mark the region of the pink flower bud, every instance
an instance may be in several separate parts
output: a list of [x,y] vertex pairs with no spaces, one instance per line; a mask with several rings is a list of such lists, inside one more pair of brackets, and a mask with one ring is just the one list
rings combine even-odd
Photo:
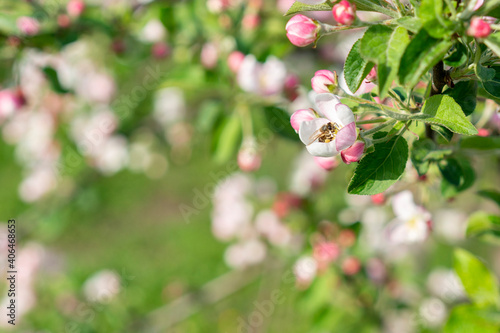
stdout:
[[60,28],[66,28],[70,26],[71,22],[71,20],[69,16],[65,14],[59,14],[57,18],[57,22]]
[[245,57],[245,56],[242,52],[238,51],[234,51],[229,54],[227,61],[228,65],[230,69],[233,73],[237,73]]
[[299,131],[300,125],[303,122],[312,120],[316,118],[315,114],[312,110],[308,109],[309,110],[302,109],[293,113],[290,119],[291,125],[297,133]]
[[485,38],[489,36],[492,30],[489,24],[480,18],[478,17],[473,17],[470,23],[470,25],[467,31],[467,35],[477,38]]
[[318,22],[304,15],[299,14],[292,17],[287,23],[285,28],[287,32],[287,36],[291,43],[296,46],[304,47],[316,41],[318,37],[318,33],[320,29],[320,26]]
[[356,141],[353,145],[346,149],[342,151],[341,152],[341,157],[344,163],[349,164],[353,162],[358,162],[361,158],[363,154],[365,146],[364,142],[360,141]]
[[302,204],[302,198],[296,194],[290,193],[281,193],[277,195],[277,196],[272,208],[276,215],[280,218],[284,218],[289,214],[291,209],[300,208]]
[[486,137],[490,135],[490,131],[489,130],[484,128],[480,128],[479,130],[478,128],[478,133],[477,135],[482,137]]
[[261,156],[258,154],[255,143],[252,140],[245,143],[243,143],[242,147],[239,152],[237,157],[238,165],[241,170],[246,172],[250,172],[255,171],[259,169],[261,164]]
[[25,103],[24,97],[21,90],[5,89],[0,91],[0,121],[8,117],[21,108]]
[[332,11],[334,19],[339,23],[343,25],[348,25],[348,26],[353,24],[356,18],[355,12],[357,7],[346,0],[342,0],[332,8]]
[[217,65],[218,55],[218,50],[214,43],[207,43],[203,45],[200,57],[201,57],[201,63],[204,67],[208,69],[212,69]]
[[315,74],[311,81],[311,85],[313,90],[318,93],[331,93],[338,85],[338,78],[336,72],[332,72],[328,70],[318,70]]
[[377,77],[376,66],[374,66],[366,77],[366,80],[370,82],[374,81]]
[[379,194],[372,195],[371,198],[373,204],[378,205],[383,205],[385,202],[385,195],[382,193],[377,193]]
[[157,42],[152,46],[151,51],[152,56],[156,59],[163,59],[169,55],[170,53],[170,49],[168,45],[164,42]]
[[335,156],[329,157],[322,157],[314,156],[314,160],[318,166],[328,171],[330,171],[334,169],[339,165],[339,161],[338,160]]
[[36,35],[40,30],[40,24],[35,18],[24,16],[17,18],[17,26],[22,33],[26,35],[31,36]]
[[242,23],[242,27],[246,30],[251,30],[256,29],[259,25],[261,20],[259,15],[257,14],[246,14],[243,18]]
[[84,1],[80,0],[70,0],[67,5],[66,9],[69,15],[73,17],[77,17],[81,15],[85,8],[85,4]]
[[313,250],[313,258],[319,263],[330,263],[336,260],[340,254],[340,248],[336,243],[332,242],[321,242],[314,245]]
[[361,264],[359,260],[357,258],[353,257],[348,257],[343,261],[342,266],[342,271],[347,275],[354,275],[359,272],[361,268]]
[[475,11],[477,10],[483,5],[484,1],[485,0],[477,0],[475,5],[473,9]]

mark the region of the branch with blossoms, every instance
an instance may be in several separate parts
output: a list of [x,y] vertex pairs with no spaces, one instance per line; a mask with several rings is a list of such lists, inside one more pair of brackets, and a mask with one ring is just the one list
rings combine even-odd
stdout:
[[[354,43],[345,61],[341,85],[336,73],[325,70],[317,71],[311,81],[313,91],[317,93],[315,99],[316,109],[296,111],[291,118],[291,124],[311,155],[323,157],[331,157],[339,154],[346,163],[359,162],[347,190],[352,194],[372,195],[385,191],[402,176],[409,158],[421,176],[425,175],[431,165],[437,165],[443,177],[443,196],[453,196],[473,185],[469,160],[463,152],[463,143],[477,141],[476,149],[486,149],[494,152],[499,146],[487,144],[478,134],[480,111],[476,107],[478,98],[500,101],[500,32],[496,32],[500,5],[477,1],[427,0],[417,3],[403,4],[399,1],[381,3],[374,1],[339,1],[301,0],[295,2],[287,14],[309,11],[330,11],[338,25],[330,25],[302,14],[294,15],[286,25],[287,36],[291,43],[300,47],[317,44],[321,38],[330,34],[352,29],[364,29],[363,36]],[[362,20],[356,13],[356,9],[379,13],[379,21]],[[457,161],[467,167],[456,169],[456,174],[452,177],[448,171]],[[373,87],[369,90],[359,89],[367,82]],[[452,180],[454,176],[463,179],[462,183]],[[450,154],[439,154],[446,149]],[[365,128],[368,123],[376,127]]]

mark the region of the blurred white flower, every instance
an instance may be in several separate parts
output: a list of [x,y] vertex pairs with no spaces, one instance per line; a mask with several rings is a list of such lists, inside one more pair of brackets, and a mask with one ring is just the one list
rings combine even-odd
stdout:
[[293,271],[295,275],[298,286],[307,287],[311,283],[316,276],[318,266],[316,261],[313,257],[309,256],[305,256],[298,259],[293,267]]
[[92,302],[96,302],[105,303],[109,302],[114,299],[121,289],[121,280],[119,275],[115,272],[111,270],[106,269],[97,272],[87,279],[84,283],[83,288],[83,292],[86,299]]
[[109,175],[116,173],[127,165],[129,159],[128,155],[127,142],[126,138],[122,136],[114,135],[105,140],[102,144],[96,146],[92,154],[95,167],[104,174]]
[[143,28],[139,37],[142,41],[152,43],[163,41],[166,37],[166,30],[160,20],[156,19],[150,19]]
[[53,169],[41,166],[36,168],[32,170],[28,176],[23,180],[19,186],[19,195],[22,200],[26,202],[33,202],[38,200],[48,193],[52,191],[56,188],[57,183],[57,179]]
[[255,226],[258,232],[267,238],[271,244],[280,246],[287,245],[291,241],[292,237],[291,231],[286,225],[282,223],[278,217],[273,211],[269,210],[265,210],[258,213],[255,219]]
[[441,209],[433,214],[433,229],[435,233],[441,236],[447,240],[451,242],[456,242],[464,239],[467,226],[467,215],[460,211],[453,209]]
[[409,191],[403,191],[393,196],[392,201],[392,207],[396,217],[387,227],[389,235],[389,239],[396,244],[404,244],[420,242],[424,241],[428,236],[430,229],[429,225],[431,216],[429,212],[422,207],[415,204],[413,200],[413,194]]
[[251,239],[239,243],[233,244],[228,247],[225,252],[225,260],[228,266],[238,269],[243,268],[257,264],[261,262],[265,259],[266,253],[266,248],[264,244],[260,241],[256,239]]
[[162,126],[167,127],[179,121],[184,119],[186,112],[186,104],[183,91],[179,88],[175,87],[169,87],[156,91],[154,99],[154,107],[153,116]]
[[322,168],[315,162],[314,157],[305,150],[296,158],[294,163],[295,165],[292,176],[290,187],[290,191],[301,196],[305,196],[318,187],[323,184],[329,172]]
[[274,95],[282,92],[287,74],[287,71],[284,63],[277,58],[273,56],[268,57],[265,63],[261,64],[257,60],[254,55],[246,55],[239,68],[237,75],[237,80],[242,90],[264,96]]
[[419,309],[419,313],[425,324],[430,327],[439,327],[444,323],[447,318],[448,313],[446,306],[440,299],[436,298],[430,298],[424,300],[421,304]]
[[415,324],[414,315],[409,311],[392,311],[387,314],[383,317],[384,322],[384,326],[383,333],[411,333],[415,332]]
[[453,302],[465,299],[466,297],[465,291],[459,277],[457,275],[453,270],[444,268],[437,268],[431,272],[427,280],[427,287],[431,294],[447,302]]

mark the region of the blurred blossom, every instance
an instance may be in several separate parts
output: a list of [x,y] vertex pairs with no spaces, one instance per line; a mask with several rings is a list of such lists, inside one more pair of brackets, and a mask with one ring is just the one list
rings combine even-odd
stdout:
[[234,51],[229,54],[227,61],[228,65],[228,66],[233,73],[237,73],[245,57],[245,56],[242,52],[238,51]]
[[26,202],[33,202],[38,200],[48,193],[52,191],[56,188],[57,183],[57,179],[54,173],[54,169],[43,167],[37,167],[30,172],[27,177],[23,179],[23,180],[19,186],[19,195],[22,200]]
[[17,18],[17,26],[19,30],[20,30],[22,34],[30,36],[37,35],[40,30],[40,24],[35,18],[24,16]]
[[388,313],[384,316],[384,328],[383,333],[411,333],[415,332],[415,328],[414,315],[410,311],[406,311],[402,310],[398,311],[395,310]]
[[115,272],[111,270],[102,270],[95,273],[84,282],[83,287],[83,292],[87,300],[91,302],[96,302],[105,303],[109,302],[115,298],[121,289],[121,280],[119,275]]
[[265,259],[266,253],[266,248],[264,244],[260,241],[256,239],[252,239],[245,241],[231,245],[226,249],[225,256],[225,260],[229,267],[238,269],[243,268],[260,263]]
[[215,14],[217,14],[227,9],[228,9],[231,4],[231,0],[207,0],[207,7],[209,11]]
[[216,67],[218,58],[218,54],[219,52],[217,46],[213,43],[209,42],[204,44],[201,51],[200,58],[201,63],[204,67],[208,69],[212,69]]
[[430,231],[430,226],[429,226],[431,214],[422,207],[415,204],[413,200],[413,194],[409,191],[403,191],[393,196],[392,201],[392,205],[396,218],[388,225],[389,239],[397,244],[402,243],[411,243],[424,241],[427,237]]
[[290,187],[291,192],[295,193],[301,196],[305,196],[315,189],[322,185],[326,179],[328,172],[321,167],[315,162],[314,157],[304,150],[296,159]]
[[83,12],[85,8],[85,2],[82,0],[70,0],[67,4],[66,8],[69,15],[73,17],[77,17],[81,15]]
[[457,275],[453,270],[449,269],[441,268],[437,268],[431,272],[427,280],[427,287],[431,294],[439,298],[448,303],[450,303],[465,299],[466,297],[465,291],[459,277]]
[[295,275],[298,286],[304,288],[308,286],[313,280],[316,276],[317,270],[317,264],[316,260],[312,257],[308,256],[305,256],[298,259],[293,267],[293,271]]
[[321,241],[313,245],[313,258],[316,260],[319,270],[324,270],[328,265],[336,260],[339,256],[341,251],[339,246],[335,242],[331,241]]
[[244,139],[241,147],[238,153],[237,160],[239,168],[243,171],[248,172],[257,171],[260,167],[262,158],[258,152],[257,148],[257,144],[254,138],[250,138]]
[[324,157],[314,156],[314,159],[317,164],[322,168],[328,171],[330,171],[336,168],[339,164],[339,162],[336,156],[326,157]]
[[442,325],[446,320],[448,315],[446,306],[440,299],[436,298],[430,298],[424,300],[421,304],[419,309],[419,313],[425,324],[430,327],[438,327]]
[[377,258],[370,258],[367,263],[366,265],[366,269],[368,276],[375,284],[380,285],[381,285],[386,281],[387,277],[387,269],[385,264],[381,259]]
[[256,230],[266,238],[268,239],[271,244],[280,246],[287,245],[291,241],[292,235],[288,227],[282,223],[278,217],[273,211],[269,210],[265,210],[258,213],[255,219],[255,224]]
[[185,118],[186,111],[186,104],[183,91],[179,88],[175,87],[169,87],[156,91],[154,99],[154,107],[153,116],[162,126],[167,127]]
[[84,99],[94,102],[101,103],[109,103],[115,93],[116,88],[115,83],[112,77],[105,73],[94,71],[90,71],[83,74],[81,78],[78,82],[76,86],[76,93]]
[[170,48],[167,43],[161,41],[154,44],[151,49],[152,56],[156,59],[162,59],[167,57],[170,53]]
[[274,212],[276,213],[279,218],[284,218],[289,214],[292,209],[299,209],[302,205],[302,198],[294,193],[290,193],[284,192],[277,195],[272,207]]
[[342,271],[347,275],[354,275],[358,273],[360,271],[361,267],[361,263],[358,258],[351,256],[343,260],[342,265]]
[[116,173],[127,165],[129,158],[126,137],[116,135],[108,138],[103,142],[95,147],[90,155],[93,159],[94,166],[105,175],[110,175]]
[[25,102],[21,90],[17,89],[4,89],[0,91],[0,124],[7,118],[22,107]]
[[433,231],[438,235],[451,242],[457,242],[461,240],[465,239],[465,233],[467,226],[467,215],[460,211],[453,209],[441,209],[433,214]]
[[237,73],[237,82],[244,91],[265,96],[277,94],[283,91],[286,77],[287,77],[287,71],[284,63],[274,56],[269,56],[264,64],[259,63],[253,55],[246,55]]
[[160,42],[165,40],[167,33],[165,28],[160,20],[156,19],[150,19],[146,24],[141,31],[140,36],[139,36],[142,41],[150,43],[155,43]]
[[277,185],[275,179],[269,176],[264,176],[266,177],[262,177],[255,183],[254,188],[254,193],[257,198],[262,201],[264,201],[269,200],[275,196],[277,189]]

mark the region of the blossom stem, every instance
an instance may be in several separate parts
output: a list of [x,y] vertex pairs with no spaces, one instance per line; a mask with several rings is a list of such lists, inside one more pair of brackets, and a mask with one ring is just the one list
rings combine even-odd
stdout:
[[452,19],[456,19],[456,17],[457,13],[455,8],[452,3],[451,0],[445,0],[446,3],[450,10],[452,17]]
[[360,121],[356,121],[356,125],[370,124],[373,123],[380,123],[385,122],[391,118],[375,118],[373,119],[364,120]]
[[321,26],[321,31],[322,35],[327,35],[335,33],[341,31],[345,30],[349,30],[363,28],[373,25],[379,24],[386,25],[390,25],[394,23],[394,20],[390,19],[390,20],[381,21],[377,22],[371,22],[357,21],[362,23],[359,25],[354,25],[350,26],[344,25],[340,25],[336,26],[320,22]]
[[378,126],[369,130],[364,131],[361,133],[363,137],[369,135],[373,134],[388,126],[392,126],[393,125],[398,121],[393,119]]
[[353,101],[357,102],[361,104],[367,104],[375,106],[378,108],[383,110],[384,109],[395,112],[398,112],[399,110],[395,108],[387,106],[386,105],[371,101],[354,96],[350,95],[346,95],[344,96],[340,96],[343,98],[349,99]]

